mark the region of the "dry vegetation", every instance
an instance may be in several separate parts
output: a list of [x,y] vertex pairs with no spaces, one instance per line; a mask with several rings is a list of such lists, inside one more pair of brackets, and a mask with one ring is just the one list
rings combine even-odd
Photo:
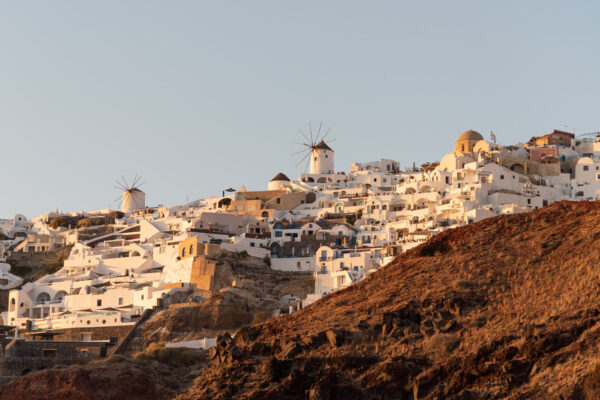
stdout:
[[[600,399],[600,221],[600,203],[578,203],[563,202],[526,214],[502,216],[444,233],[402,256],[361,283],[330,296],[295,314],[241,329],[233,339],[227,335],[220,336],[216,348],[208,352],[209,367],[198,373],[193,385],[178,395],[178,399],[483,399]],[[159,351],[145,355],[160,361],[164,355]],[[26,378],[21,378],[21,386],[10,386],[11,394],[17,393]],[[58,380],[67,381],[69,377],[63,374]],[[0,394],[8,392],[0,387]]]
[[480,399],[497,398],[600,398],[600,342],[597,338],[600,331],[600,204],[562,202],[531,213],[499,217],[438,235],[427,243],[402,256],[367,280],[331,296],[291,316],[267,322],[251,335],[236,337],[234,348],[221,346],[212,359],[213,366],[204,371],[190,391],[180,395],[181,399],[238,398],[242,399],[328,398],[397,399],[430,398]]

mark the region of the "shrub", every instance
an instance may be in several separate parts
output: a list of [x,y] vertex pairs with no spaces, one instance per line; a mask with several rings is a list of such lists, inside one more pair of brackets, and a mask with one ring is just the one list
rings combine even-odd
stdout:
[[257,312],[254,316],[252,324],[259,324],[271,319],[272,315],[273,314],[269,311],[264,310],[266,311],[263,311]]
[[77,225],[79,218],[75,217],[67,216],[58,216],[60,217],[55,217],[50,219],[48,224],[50,228],[55,229],[59,228],[60,227],[68,228],[69,226],[73,227]]
[[56,272],[61,269],[63,265],[63,261],[62,259],[58,259],[58,260],[51,261],[46,263],[44,268],[38,278],[44,275],[51,274],[55,273]]
[[160,363],[169,365],[173,367],[185,367],[193,365],[204,360],[201,356],[203,351],[184,348],[168,348],[161,345],[151,344],[145,351],[138,353],[134,356],[135,361],[146,362],[154,360]]
[[461,344],[461,340],[453,334],[436,333],[424,342],[425,347],[424,350],[432,356],[434,360],[440,360],[446,358],[456,348]]
[[29,266],[25,265],[19,265],[17,266],[12,266],[10,271],[11,273],[20,277],[24,277],[31,273],[33,269]]

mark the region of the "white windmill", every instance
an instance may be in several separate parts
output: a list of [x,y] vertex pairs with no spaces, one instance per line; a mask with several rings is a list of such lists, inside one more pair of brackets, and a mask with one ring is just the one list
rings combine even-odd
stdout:
[[140,188],[145,182],[140,183],[141,178],[136,175],[130,185],[124,177],[122,177],[122,181],[117,181],[115,188],[122,190],[122,195],[118,198],[121,198],[121,211],[125,213],[130,213],[136,210],[143,209],[145,208],[145,193]]
[[327,145],[336,139],[325,141],[331,129],[328,129],[323,136],[320,136],[323,123],[321,122],[315,136],[313,138],[312,126],[309,122],[309,135],[304,134],[303,130],[299,130],[300,134],[308,141],[303,143],[293,142],[303,147],[300,151],[293,153],[294,156],[305,153],[304,155],[296,165],[297,166],[301,164],[308,158],[308,161],[305,170],[309,168],[311,174],[319,175],[322,174],[334,174],[334,151]]

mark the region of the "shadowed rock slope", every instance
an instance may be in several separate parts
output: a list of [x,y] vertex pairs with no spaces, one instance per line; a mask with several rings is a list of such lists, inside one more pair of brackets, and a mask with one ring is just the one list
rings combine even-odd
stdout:
[[217,348],[209,353],[210,365],[178,399],[422,399],[497,399],[600,398],[600,203],[563,202],[526,214],[501,216],[441,234],[402,256],[364,281],[328,297],[297,313],[253,327],[244,328],[233,338],[220,336]]

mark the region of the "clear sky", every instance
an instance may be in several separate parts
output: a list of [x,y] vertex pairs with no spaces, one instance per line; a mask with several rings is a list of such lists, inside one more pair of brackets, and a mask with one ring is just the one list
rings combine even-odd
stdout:
[[143,175],[148,205],[173,205],[219,193],[225,188],[265,189],[268,181],[280,171],[295,179],[301,171],[290,154],[298,148],[291,141],[301,139],[298,129],[322,120],[333,130],[336,170],[347,170],[351,162],[393,158],[403,166],[438,160],[451,150],[456,136],[471,127],[488,137],[491,129],[502,143],[514,143],[567,126],[577,134],[600,130],[600,31],[598,2],[518,1],[244,1],[53,1],[0,1],[0,217],[10,217],[19,211],[29,217],[58,208],[63,211],[107,208],[119,194],[112,186],[122,176]]

